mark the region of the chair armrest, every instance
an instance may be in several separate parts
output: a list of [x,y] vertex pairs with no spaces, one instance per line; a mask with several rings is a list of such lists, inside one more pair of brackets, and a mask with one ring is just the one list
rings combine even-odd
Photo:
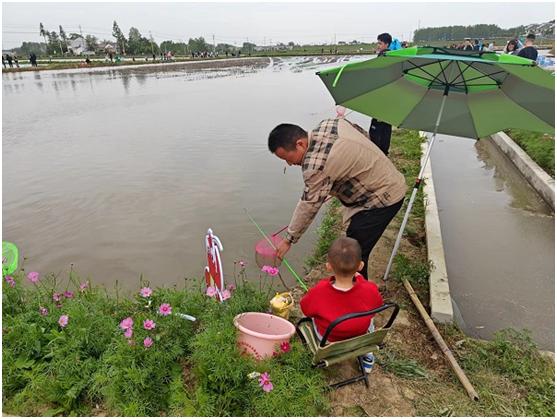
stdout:
[[395,303],[388,302],[381,306],[373,310],[368,311],[364,312],[351,313],[341,316],[336,319],[329,325],[324,334],[319,346],[324,347],[330,334],[335,327],[339,324],[347,320],[371,315],[376,314],[390,308],[394,308],[393,312],[384,327],[385,328],[390,328],[399,312],[399,306]]

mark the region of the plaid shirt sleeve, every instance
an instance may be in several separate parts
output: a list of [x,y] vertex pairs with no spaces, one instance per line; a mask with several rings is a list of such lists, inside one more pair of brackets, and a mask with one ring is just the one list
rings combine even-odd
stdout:
[[315,217],[331,190],[332,186],[332,181],[324,174],[322,170],[306,170],[303,175],[305,185],[303,194],[295,209],[287,231],[287,237],[292,243],[296,243],[307,229]]

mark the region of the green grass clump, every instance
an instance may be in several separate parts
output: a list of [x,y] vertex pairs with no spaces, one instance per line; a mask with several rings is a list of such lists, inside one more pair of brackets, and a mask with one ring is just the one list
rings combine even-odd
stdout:
[[413,359],[408,359],[389,351],[382,351],[378,356],[377,362],[385,371],[390,372],[401,378],[414,379],[419,379],[428,378],[427,371],[422,367]]
[[418,260],[412,260],[403,254],[399,254],[395,257],[392,272],[392,277],[399,281],[406,279],[413,285],[417,285],[420,287],[427,287],[431,268],[431,264]]
[[512,129],[505,132],[535,161],[535,162],[554,178],[555,176],[555,138],[551,135],[545,135],[538,133],[528,131]]
[[555,380],[554,363],[546,358],[542,357],[528,332],[524,331],[520,332],[510,329],[506,329],[496,333],[492,341],[483,341],[467,340],[465,349],[461,354],[460,361],[465,369],[477,372],[488,370],[509,380],[514,386],[516,394],[520,396],[513,399],[516,414],[522,416],[554,416],[555,410]]

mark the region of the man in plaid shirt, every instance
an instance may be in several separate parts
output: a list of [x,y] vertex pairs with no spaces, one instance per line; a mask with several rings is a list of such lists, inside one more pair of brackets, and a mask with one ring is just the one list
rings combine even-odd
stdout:
[[360,127],[342,118],[324,120],[309,134],[297,125],[281,124],[274,128],[269,135],[268,144],[270,151],[290,165],[298,165],[302,167],[302,173],[305,185],[302,196],[295,209],[287,231],[286,237],[278,247],[278,256],[283,257],[288,251],[292,244],[296,243],[312,222],[328,195],[336,196],[344,206],[343,222],[350,221],[346,234],[358,241],[362,249],[363,269],[359,272],[367,279],[368,261],[370,253],[391,220],[401,208],[407,188],[404,177],[378,147],[370,141],[365,131]]

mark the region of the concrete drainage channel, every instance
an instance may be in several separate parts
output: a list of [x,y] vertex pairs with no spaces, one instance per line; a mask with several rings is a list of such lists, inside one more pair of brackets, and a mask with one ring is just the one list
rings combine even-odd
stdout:
[[[425,223],[427,239],[428,257],[432,263],[433,267],[430,277],[430,295],[431,317],[438,322],[448,322],[455,321],[459,313],[453,305],[452,302],[445,259],[446,259],[441,232],[437,201],[432,175],[431,165],[428,161],[425,171],[424,189]],[[509,137],[501,132],[493,136],[492,142],[513,164],[517,168],[521,175],[554,210],[555,194],[555,181],[544,171],[519,147]]]

